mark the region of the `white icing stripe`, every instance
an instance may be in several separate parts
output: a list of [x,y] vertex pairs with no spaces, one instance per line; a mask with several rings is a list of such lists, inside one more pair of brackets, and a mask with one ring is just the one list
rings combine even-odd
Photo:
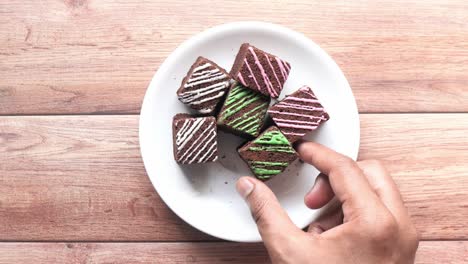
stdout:
[[[199,130],[201,126],[205,123],[206,119],[204,118],[199,118],[195,120],[191,126],[184,134],[180,134],[180,136],[178,132],[179,138],[176,138],[176,143],[178,147],[178,150],[181,150],[193,136],[195,133],[192,132]],[[191,122],[191,120],[189,118],[187,121]]]
[[179,100],[184,103],[194,106],[198,105],[205,104],[203,109],[195,109],[200,113],[209,113],[214,110],[214,108],[218,100],[225,94],[226,90],[230,84],[229,81],[229,77],[222,69],[209,62],[204,63],[204,64],[194,68],[189,78],[183,86],[185,89],[179,95]]
[[[213,162],[218,160],[218,155],[217,157],[216,153],[217,152],[215,148],[214,150],[212,150],[210,155],[206,157],[205,161],[213,161]],[[212,156],[215,155],[214,157]],[[217,147],[217,144],[216,145]]]
[[184,97],[194,95],[194,94],[198,94],[205,91],[209,90],[215,87],[223,85],[224,86],[230,85],[228,81],[223,81],[225,82],[216,83],[206,87],[191,91],[187,91],[180,95],[180,97]]
[[190,120],[186,120],[188,119],[184,120],[183,126],[182,127],[179,131],[176,136],[176,138],[181,134],[183,134],[188,127],[187,125],[190,123]]
[[[204,136],[205,134],[210,132],[211,131],[207,128],[198,136],[187,150],[185,150],[185,151],[180,158],[181,161],[184,162],[187,160],[189,154],[191,154],[191,151],[195,151],[198,147],[199,146],[205,142],[204,139],[205,139]],[[198,145],[195,144],[199,143],[198,144]]]
[[203,114],[210,113],[212,109],[210,108],[205,108],[203,109],[196,110],[200,113]]
[[211,66],[212,66],[212,64],[208,62],[206,62],[206,63],[195,68],[194,68],[193,72],[197,72],[201,70],[205,69]]
[[194,123],[195,125],[197,121],[200,122],[202,122],[197,120],[194,121],[190,119],[185,119],[184,122],[182,129],[176,134],[176,143],[178,151],[180,149],[181,149],[180,145],[181,145],[190,134],[186,132],[193,130],[194,126]]
[[179,98],[183,103],[189,103],[199,98],[216,92],[220,90],[224,90],[227,86],[229,82],[226,82],[222,83],[218,83],[196,91],[190,91],[182,94]]
[[[190,103],[196,100],[201,97],[212,94],[219,91],[219,90],[223,90],[222,92],[224,95],[224,91],[225,87],[223,86],[217,88],[210,91],[206,91],[206,92],[195,95],[194,95],[187,97],[182,97],[180,98],[181,102],[186,103]],[[200,101],[202,101],[201,99]]]
[[[225,74],[221,72],[220,73],[218,69],[218,73],[210,73],[210,72],[200,76],[196,76],[192,78],[191,77],[187,82],[187,84],[190,84],[196,81],[203,80],[209,78],[214,78],[220,76],[225,76]],[[194,75],[190,76],[192,77]]]
[[197,102],[193,102],[192,105],[197,105],[216,99],[222,97],[224,95],[225,91],[222,91],[220,92],[216,95],[209,97],[206,98],[198,101]]
[[[186,130],[190,128],[192,126],[190,126],[193,120],[189,119],[186,119],[182,121],[184,122],[182,126],[182,127],[178,132],[176,135],[176,143],[178,143],[177,139],[179,139],[186,131]],[[178,122],[180,122],[179,120]]]
[[190,83],[191,84],[186,84],[185,83],[184,88],[188,88],[205,83],[207,83],[218,80],[225,79],[227,76],[224,74],[223,74],[216,77],[210,78],[203,80],[198,81]]
[[[213,79],[220,76],[227,76],[222,72],[219,71],[221,70],[210,63],[208,62],[205,64],[195,68],[192,72],[190,77],[186,84],[183,86],[186,88],[191,87],[200,83],[196,81],[208,79]],[[212,67],[215,69],[210,69],[205,71],[201,71],[205,69]]]
[[[206,139],[206,138],[198,144],[196,148],[193,149],[196,150],[201,144],[206,143],[213,142],[210,149],[214,146],[216,146],[216,141],[217,140],[213,141],[216,137],[216,134],[213,130],[211,134],[210,133],[210,138]],[[201,153],[203,151],[207,148],[207,145],[204,145],[204,146],[200,148],[198,152],[194,155],[193,155],[191,160],[187,162],[190,164],[194,162],[192,161],[195,161]],[[201,162],[205,156],[204,156],[199,159],[200,163]]]
[[[180,142],[180,137],[184,135],[188,132],[188,130],[192,129],[195,121],[194,121],[191,119],[185,119],[184,122],[184,124],[182,128],[176,136],[176,144],[179,145],[181,141]],[[200,120],[199,122],[201,122]],[[179,141],[178,139],[179,137]]]
[[[216,138],[214,138],[214,141],[210,148],[206,151],[206,152],[200,159],[201,162],[206,161],[208,160],[205,158],[211,157],[215,151],[217,146]],[[214,137],[216,137],[216,134],[214,134]]]
[[214,73],[219,72],[219,69],[217,68],[213,70],[209,70],[198,72],[194,72],[193,71],[192,76],[199,76],[209,73]]
[[[186,160],[186,156],[191,153],[191,151],[196,149],[196,145],[195,144],[202,140],[203,136],[210,131],[209,129],[205,129],[199,136],[199,137],[195,139],[189,147],[190,148],[186,149],[180,158],[181,161],[185,161]],[[183,149],[179,150],[182,151]]]

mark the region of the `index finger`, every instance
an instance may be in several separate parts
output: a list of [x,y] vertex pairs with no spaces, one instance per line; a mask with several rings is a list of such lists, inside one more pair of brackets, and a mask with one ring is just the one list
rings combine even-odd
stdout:
[[314,166],[320,171],[329,177],[330,184],[335,194],[343,205],[343,210],[346,210],[349,205],[354,209],[358,209],[367,208],[371,201],[378,203],[378,197],[377,197],[365,176],[355,161],[348,157],[338,153],[320,144],[312,142],[300,142],[297,146],[297,150],[299,155],[302,160]]

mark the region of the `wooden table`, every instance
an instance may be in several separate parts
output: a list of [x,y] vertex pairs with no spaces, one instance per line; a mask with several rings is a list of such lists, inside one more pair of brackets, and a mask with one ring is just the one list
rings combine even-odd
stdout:
[[314,1],[255,0],[241,5],[236,1],[188,1],[184,3],[170,0],[148,1],[49,0],[39,1],[10,0],[0,4],[0,263],[127,263],[141,261],[161,263],[263,263],[269,260],[261,244],[238,244],[219,241],[188,226],[168,209],[152,187],[143,167],[138,146],[138,116],[142,98],[155,70],[176,46],[194,34],[214,25],[239,20],[261,20],[281,24],[304,33],[331,54],[347,76],[359,105],[362,131],[360,159],[375,158],[384,160],[399,187],[422,240],[417,256],[417,263],[468,263],[468,2],[464,0]]

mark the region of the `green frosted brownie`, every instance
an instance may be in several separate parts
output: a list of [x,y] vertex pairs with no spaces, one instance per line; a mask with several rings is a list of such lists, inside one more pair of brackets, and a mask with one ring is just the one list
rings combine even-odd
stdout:
[[239,83],[234,83],[230,88],[221,110],[219,114],[218,113],[217,123],[220,128],[234,134],[250,138],[258,136],[265,122],[266,116],[266,112],[270,103],[270,98],[245,87]]
[[271,126],[254,140],[247,143],[238,150],[239,153],[242,158],[248,165],[256,177],[261,180],[265,181],[278,174],[284,171],[290,163],[297,159],[298,156],[288,140],[280,131],[276,126]]

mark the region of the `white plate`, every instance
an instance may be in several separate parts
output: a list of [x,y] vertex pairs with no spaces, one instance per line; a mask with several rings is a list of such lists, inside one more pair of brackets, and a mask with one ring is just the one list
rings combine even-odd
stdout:
[[[289,62],[292,69],[280,99],[294,91],[304,84],[310,85],[330,115],[330,120],[309,136],[309,138],[356,159],[359,145],[359,117],[355,101],[350,86],[336,63],[316,44],[301,34],[277,25],[258,22],[237,22],[214,27],[197,35],[180,45],[164,62],[154,76],[147,90],[141,111],[139,132],[141,152],[147,172],[157,192],[167,205],[180,217],[194,227],[213,236],[231,241],[255,242],[261,240],[259,233],[247,207],[235,190],[235,182],[242,175],[252,175],[246,165],[238,156],[236,149],[244,140],[220,131],[218,140],[220,149],[220,161],[209,164],[180,166],[174,161],[172,151],[172,118],[177,113],[191,111],[177,100],[176,93],[181,81],[196,58],[201,55],[212,60],[229,71],[241,43],[248,42]],[[313,184],[318,172],[314,167],[297,161],[282,174],[267,182],[295,224],[302,229],[320,214],[321,210],[310,210],[304,205],[303,197]]]

